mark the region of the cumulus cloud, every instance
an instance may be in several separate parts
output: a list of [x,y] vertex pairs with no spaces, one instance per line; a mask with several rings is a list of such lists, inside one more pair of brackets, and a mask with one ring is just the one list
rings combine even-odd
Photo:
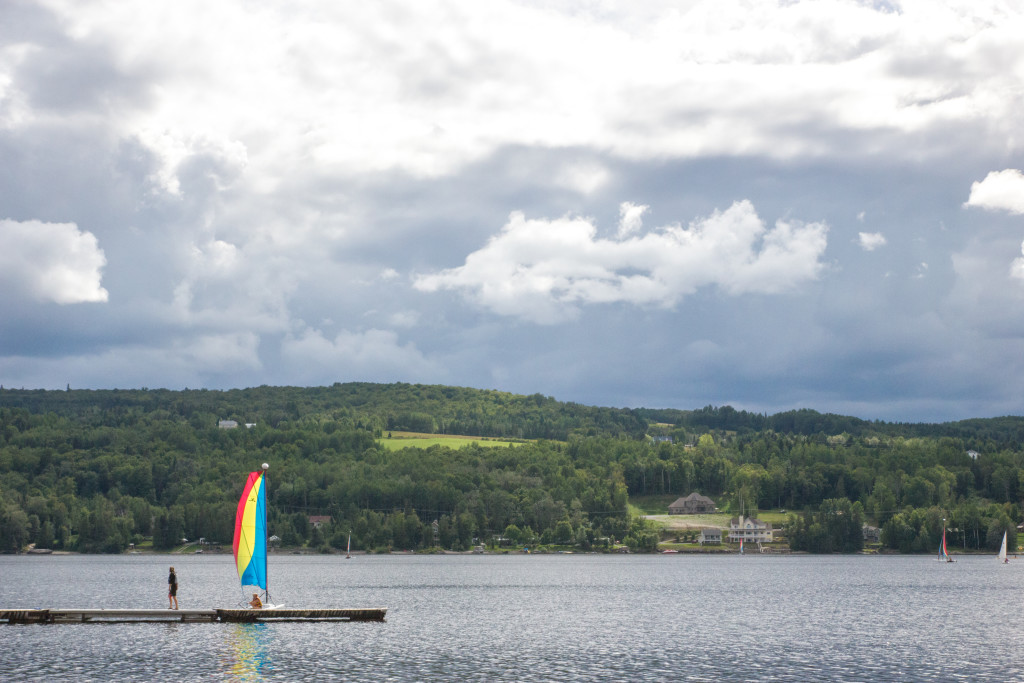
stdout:
[[412,328],[416,326],[420,319],[420,314],[418,311],[406,310],[392,312],[388,317],[388,321],[393,327],[406,328]]
[[1024,173],[1017,169],[1007,169],[1000,171],[990,172],[982,181],[972,183],[969,199],[964,206],[969,207],[977,207],[989,210],[1001,210],[1016,214],[1024,214]]
[[862,249],[866,251],[873,251],[878,248],[885,245],[887,242],[883,234],[879,232],[874,233],[858,232],[858,242]]
[[642,216],[650,207],[646,205],[636,205],[630,202],[625,202],[620,205],[620,220],[618,232],[618,237],[622,238],[639,231],[642,226]]
[[169,130],[156,131],[148,128],[138,131],[137,140],[153,153],[158,166],[149,178],[156,188],[172,195],[182,195],[182,183],[194,185],[197,181],[211,184],[215,190],[226,190],[241,176],[248,162],[247,152],[243,143],[234,139],[197,133],[176,132]]
[[638,236],[627,236],[612,240],[596,238],[597,229],[589,219],[569,216],[553,220],[527,218],[520,212],[511,213],[508,223],[483,248],[468,255],[463,266],[416,277],[413,285],[421,291],[458,290],[498,314],[518,316],[543,323],[553,323],[576,313],[578,305],[622,302],[637,305],[671,306],[700,287],[716,286],[733,295],[782,292],[817,277],[822,265],[819,260],[826,247],[827,226],[822,223],[801,224],[779,221],[769,230],[757,214],[752,203],[744,200],[687,226],[669,225]]
[[101,272],[106,263],[105,255],[94,235],[87,231],[81,231],[75,223],[50,223],[34,220],[21,222],[5,219],[0,221],[0,281],[16,292],[20,292],[35,300],[67,304],[108,301],[108,293],[101,285]]
[[1018,279],[1024,280],[1024,243],[1022,243],[1021,248],[1022,256],[1017,258],[1012,262],[1010,271],[1011,277]]
[[[831,345],[820,357],[822,396],[835,396],[843,353],[830,343],[893,316],[847,305],[879,258],[850,259],[812,296],[763,297],[803,286],[820,276],[828,232],[823,224],[774,219],[844,216],[855,225],[852,248],[886,250],[907,275],[884,282],[889,312],[940,305],[949,282],[948,258],[969,235],[992,247],[979,266],[1012,302],[1024,289],[1004,286],[1021,237],[1007,221],[978,221],[977,211],[944,212],[968,187],[949,168],[1004,169],[1021,151],[1024,8],[1004,0],[817,0],[813,2],[527,0],[319,3],[311,10],[283,0],[149,0],[143,13],[131,3],[31,0],[4,4],[0,46],[0,202],[9,216],[79,224],[33,244],[46,258],[26,258],[24,237],[4,225],[0,238],[0,288],[7,296],[0,346],[58,361],[0,360],[0,382],[107,385],[187,382],[194,386],[452,378],[465,385],[510,384],[575,400],[624,402],[631,382],[639,405],[656,396],[689,408],[673,377],[692,376],[694,340],[706,339],[723,350],[715,358],[749,358],[750,364],[720,362],[710,387],[742,386],[766,396],[751,367],[807,366],[807,354],[791,340],[823,337]],[[613,378],[594,371],[633,351],[641,324],[650,375]],[[981,174],[968,206],[1019,212],[1014,195]],[[581,325],[545,328],[517,324],[519,318],[551,323],[585,310]],[[36,273],[50,262],[78,276],[74,287]],[[635,198],[599,226],[585,215],[609,216],[609,197]],[[830,328],[813,316],[840,309],[850,327]],[[922,261],[934,267],[914,288],[900,282]],[[36,301],[101,301],[103,307],[39,306]],[[762,330],[747,348],[728,344],[748,329]],[[864,345],[888,358],[889,341],[881,334]],[[875,238],[878,219],[888,224],[884,248]],[[967,337],[952,327],[943,337],[952,346]],[[951,355],[935,367],[964,367]],[[895,376],[883,358],[876,376]],[[403,276],[419,270],[413,292]],[[676,306],[680,316],[650,309]]]
[[554,182],[568,189],[587,195],[594,193],[608,182],[611,176],[607,168],[594,162],[575,162],[566,164],[556,171],[553,178]]
[[[578,6],[540,7],[520,2],[346,3],[296,13],[292,3],[267,1],[255,12],[242,0],[151,0],[144,14],[114,4],[48,0],[72,42],[105,46],[91,58],[108,60],[102,72],[120,74],[129,64],[144,96],[129,115],[114,108],[124,128],[144,141],[163,164],[153,177],[167,192],[180,193],[179,171],[188,155],[213,155],[227,166],[214,172],[222,180],[244,165],[262,187],[271,187],[310,167],[350,173],[398,170],[429,178],[447,174],[509,146],[601,149],[628,160],[746,153],[778,157],[880,150],[875,146],[852,145],[835,131],[915,133],[960,125],[988,131],[992,140],[1014,139],[1020,99],[1016,85],[1024,57],[1015,46],[1024,28],[1024,16],[994,0],[971,2],[969,11],[952,2],[905,2],[897,13],[884,4],[853,0],[753,4],[743,0],[701,0],[685,3],[630,3],[628,8],[581,12]],[[12,52],[0,68],[9,121],[32,120],[32,77],[53,56],[36,44]],[[552,180],[586,193],[602,186],[609,176],[601,166],[560,168]],[[913,141],[888,153],[921,151]],[[198,23],[217,30],[195,30]]]

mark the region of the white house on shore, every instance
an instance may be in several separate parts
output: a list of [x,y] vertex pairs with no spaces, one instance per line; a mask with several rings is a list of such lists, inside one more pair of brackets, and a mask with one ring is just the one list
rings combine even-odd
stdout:
[[742,540],[747,543],[752,542],[773,542],[773,533],[771,525],[754,518],[741,516],[730,519],[729,535],[728,537],[730,542],[738,542]]
[[722,530],[717,528],[710,528],[706,527],[701,529],[699,538],[699,542],[702,546],[707,543],[721,544],[722,540]]

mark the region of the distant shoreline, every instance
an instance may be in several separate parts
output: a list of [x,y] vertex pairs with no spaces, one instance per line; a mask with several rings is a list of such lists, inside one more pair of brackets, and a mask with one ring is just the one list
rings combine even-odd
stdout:
[[[816,556],[825,557],[848,556],[868,556],[922,558],[933,558],[935,553],[923,553],[905,554],[892,549],[868,550],[852,553],[815,554],[804,551],[745,552],[741,555],[737,550],[730,548],[716,549],[680,549],[675,552],[625,552],[608,550],[540,551],[523,552],[519,551],[457,551],[423,552],[394,550],[382,553],[363,551],[351,551],[351,557],[376,556],[416,557],[448,555],[459,556],[484,555],[488,556],[577,555],[639,556],[686,555],[704,555],[748,557]],[[55,550],[44,552],[40,550],[0,554],[0,557],[32,556],[36,557],[57,556],[109,557],[139,555],[144,556],[186,557],[198,555],[232,556],[230,551],[207,551],[203,553],[146,550],[117,553],[83,553],[75,551]],[[306,556],[344,556],[343,552],[322,553],[314,550],[277,550],[271,554],[279,557],[283,555]],[[952,552],[951,557],[996,557],[995,552]],[[1011,560],[1024,559],[1024,554],[1019,553],[1009,556]]]

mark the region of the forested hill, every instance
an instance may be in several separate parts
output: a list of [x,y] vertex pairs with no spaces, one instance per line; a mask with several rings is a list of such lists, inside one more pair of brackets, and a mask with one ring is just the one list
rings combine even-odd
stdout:
[[716,407],[708,406],[698,410],[654,409],[638,408],[635,414],[650,422],[666,423],[696,432],[714,430],[735,432],[742,435],[766,431],[807,436],[847,434],[853,437],[875,436],[879,437],[930,438],[948,437],[962,439],[970,443],[994,445],[1002,448],[1015,447],[1024,442],[1024,417],[1013,416],[971,419],[941,423],[916,423],[869,421],[854,417],[820,412],[810,409],[791,410],[770,415],[737,410],[729,406]]
[[527,396],[497,391],[433,385],[404,384],[338,383],[328,387],[261,387],[223,391],[205,390],[74,390],[60,391],[0,389],[0,407],[23,408],[34,414],[50,413],[107,426],[121,426],[151,413],[180,417],[197,427],[211,425],[222,419],[232,419],[241,424],[261,423],[276,428],[282,424],[303,419],[336,422],[340,427],[369,430],[378,433],[390,430],[509,438],[566,440],[570,435],[644,437],[647,423],[635,410],[583,406],[536,394]]
[[[319,388],[261,387],[238,390],[28,390],[0,388],[0,552],[20,552],[30,545],[88,552],[121,552],[131,543],[169,550],[186,538],[230,542],[238,492],[244,473],[264,462],[272,463],[270,526],[286,545],[324,549],[344,547],[350,530],[354,549],[465,549],[484,539],[585,548],[619,543],[652,550],[659,539],[648,523],[629,514],[629,496],[671,498],[700,491],[724,511],[782,509],[803,511],[787,525],[792,548],[826,552],[859,549],[861,522],[881,526],[883,545],[906,552],[933,551],[946,522],[965,550],[997,547],[1005,531],[1014,545],[1024,496],[1024,419],[1012,417],[931,425],[871,422],[807,410],[765,416],[722,407],[690,411],[589,407],[548,397],[440,386],[351,383]],[[415,448],[386,438],[392,430],[512,438],[514,447],[477,442],[462,448]],[[311,518],[330,520],[322,529],[312,525]],[[236,422],[236,429],[219,429],[221,421]]]
[[962,438],[969,447],[1013,448],[1024,442],[1024,417],[1009,416],[938,423],[882,422],[804,409],[781,412],[773,415],[737,410],[729,406],[707,406],[697,410],[593,407],[535,394],[527,396],[498,391],[436,385],[355,383],[337,383],[328,387],[260,387],[222,391],[214,390],[25,390],[0,387],[0,407],[21,408],[33,414],[51,413],[97,425],[116,426],[128,424],[150,413],[180,418],[199,428],[226,418],[242,423],[263,423],[273,427],[303,419],[335,422],[340,426],[380,433],[388,430],[510,438],[566,440],[570,436],[644,437],[651,423],[669,425],[686,433],[733,432],[742,436],[764,431],[807,436],[846,434],[853,437]]

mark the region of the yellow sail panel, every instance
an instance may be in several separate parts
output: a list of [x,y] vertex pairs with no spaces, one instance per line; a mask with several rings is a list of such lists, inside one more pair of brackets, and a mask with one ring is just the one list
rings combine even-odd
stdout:
[[264,483],[264,476],[262,472],[250,472],[237,508],[233,550],[239,577],[242,585],[257,586],[266,590],[267,535],[266,522],[266,499]]

